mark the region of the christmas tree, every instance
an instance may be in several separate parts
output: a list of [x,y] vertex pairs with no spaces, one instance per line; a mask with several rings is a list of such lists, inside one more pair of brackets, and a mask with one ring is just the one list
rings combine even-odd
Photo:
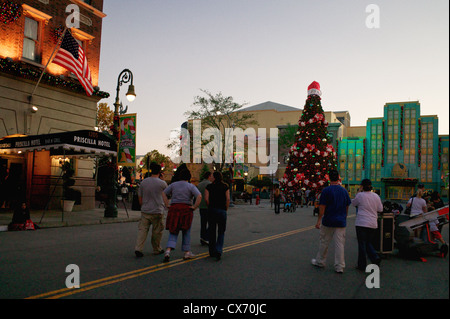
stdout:
[[297,193],[301,188],[308,189],[319,192],[328,185],[329,178],[328,176],[329,170],[337,168],[336,159],[336,153],[334,148],[330,143],[329,135],[327,129],[329,124],[325,119],[324,112],[321,103],[321,93],[319,83],[313,82],[308,88],[308,95],[302,115],[300,119],[294,145],[290,148],[287,166],[284,177],[280,181],[281,190],[287,195],[291,193]]

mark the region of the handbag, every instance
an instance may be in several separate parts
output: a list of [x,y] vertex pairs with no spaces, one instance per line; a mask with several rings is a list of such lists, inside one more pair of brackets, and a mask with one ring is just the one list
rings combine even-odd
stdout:
[[411,201],[411,205],[405,209],[405,215],[409,215],[411,214],[411,210],[414,198],[414,196]]

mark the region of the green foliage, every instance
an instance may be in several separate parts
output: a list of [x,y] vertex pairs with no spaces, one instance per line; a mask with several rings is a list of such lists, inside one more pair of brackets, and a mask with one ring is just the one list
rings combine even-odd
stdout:
[[268,187],[272,186],[272,182],[271,178],[267,177],[263,177],[262,179],[258,179],[257,177],[253,177],[248,183],[250,185],[252,185],[258,188],[267,187]]
[[75,184],[75,180],[73,177],[75,173],[75,171],[72,167],[71,163],[69,162],[64,162],[61,168],[63,172],[62,178],[63,182],[63,199],[66,200],[70,200],[77,201],[76,205],[77,204],[80,204],[79,200],[81,196],[80,192],[72,188]]

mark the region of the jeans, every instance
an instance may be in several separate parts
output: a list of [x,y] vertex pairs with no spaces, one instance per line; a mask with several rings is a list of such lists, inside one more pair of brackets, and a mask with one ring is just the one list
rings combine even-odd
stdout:
[[[191,229],[187,229],[189,230],[182,230],[182,251],[186,252],[190,251],[191,248],[190,243],[190,235]],[[170,248],[175,249],[177,243],[178,233],[176,234],[169,233],[168,243],[167,244],[167,248]]]
[[217,253],[222,254],[223,252],[224,240],[224,236],[226,228],[227,215],[227,211],[223,209],[214,208],[210,208],[208,212],[209,237],[209,252],[211,256],[215,256]]
[[358,268],[365,271],[367,265],[367,261],[366,257],[368,256],[372,264],[379,264],[381,259],[376,252],[372,244],[375,238],[377,233],[377,229],[368,228],[366,227],[356,226],[356,231],[358,243]]
[[280,213],[280,200],[274,200],[274,203],[275,213],[278,214]]
[[201,223],[200,238],[206,241],[209,241],[208,228],[208,209],[204,209],[200,208],[200,217]]

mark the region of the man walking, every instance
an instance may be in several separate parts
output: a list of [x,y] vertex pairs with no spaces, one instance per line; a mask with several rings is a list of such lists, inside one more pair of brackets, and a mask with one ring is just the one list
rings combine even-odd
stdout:
[[339,184],[339,174],[336,170],[332,170],[329,174],[331,185],[322,190],[319,205],[319,214],[316,228],[320,229],[319,250],[315,259],[312,259],[312,265],[319,267],[325,267],[329,244],[334,238],[335,248],[335,261],[334,265],[336,273],[343,273],[345,266],[344,248],[345,244],[346,225],[348,210],[351,201],[346,189]]
[[150,225],[152,225],[152,234],[151,241],[153,249],[153,254],[157,255],[165,252],[160,245],[164,228],[164,215],[165,207],[162,196],[162,192],[168,187],[167,183],[159,178],[161,170],[161,166],[153,162],[150,164],[151,176],[143,180],[140,185],[138,192],[139,202],[141,206],[141,219],[138,228],[138,234],[135,249],[135,253],[136,257],[142,257],[143,255],[142,251],[149,232]]

